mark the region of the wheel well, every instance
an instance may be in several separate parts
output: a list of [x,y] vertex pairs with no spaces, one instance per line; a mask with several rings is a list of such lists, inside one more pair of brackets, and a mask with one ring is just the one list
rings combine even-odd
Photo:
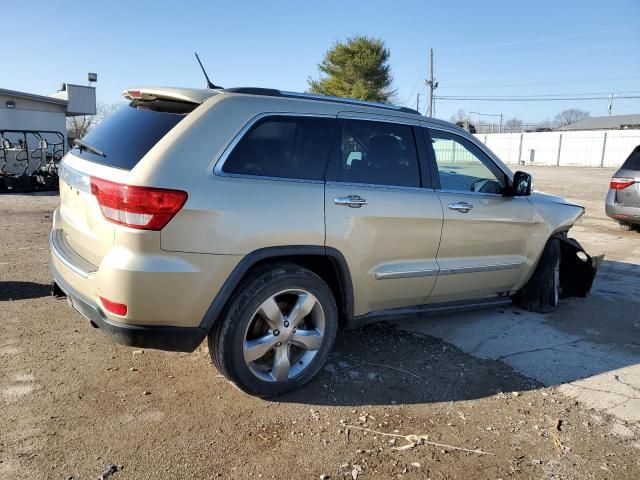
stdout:
[[284,255],[266,258],[257,262],[248,270],[244,276],[245,279],[272,266],[279,264],[286,263],[298,265],[313,272],[325,281],[333,293],[338,308],[340,325],[343,326],[351,316],[351,307],[350,278],[346,278],[349,272],[344,272],[338,261],[331,257],[326,255]]
[[286,263],[295,264],[310,270],[322,278],[330,288],[335,298],[338,309],[340,325],[344,325],[353,318],[353,287],[348,266],[344,257],[338,250],[328,247],[313,245],[295,245],[270,247],[257,250],[245,256],[234,269],[228,277],[216,295],[204,316],[199,327],[208,333],[223,313],[234,293],[251,277],[260,271],[278,264]]

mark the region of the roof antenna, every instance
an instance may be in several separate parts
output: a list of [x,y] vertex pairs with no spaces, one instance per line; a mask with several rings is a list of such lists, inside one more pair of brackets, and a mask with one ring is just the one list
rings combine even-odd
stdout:
[[198,55],[195,51],[195,56],[206,79],[208,89],[222,89],[223,87],[214,85],[209,78],[205,69],[202,64]]

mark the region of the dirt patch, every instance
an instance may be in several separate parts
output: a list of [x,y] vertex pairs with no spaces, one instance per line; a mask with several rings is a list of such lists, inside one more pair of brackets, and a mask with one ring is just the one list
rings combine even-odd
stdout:
[[[12,282],[12,297],[0,301],[0,392],[22,392],[18,400],[0,396],[0,477],[12,479],[55,478],[97,478],[114,464],[112,479],[164,478],[317,478],[323,473],[334,478],[552,478],[639,478],[638,433],[631,427],[576,402],[553,388],[544,388],[499,361],[479,359],[433,337],[404,334],[382,324],[341,335],[325,369],[307,388],[269,402],[244,395],[226,382],[210,364],[205,346],[190,354],[150,351],[134,354],[134,349],[118,346],[69,309],[65,301],[40,294],[49,283],[47,237],[55,197],[32,197],[32,201],[21,200],[18,208],[0,206],[0,284]],[[420,444],[406,450],[397,450],[405,440],[380,433],[423,436],[423,440],[452,447]],[[489,455],[459,451],[450,447],[481,450]]]

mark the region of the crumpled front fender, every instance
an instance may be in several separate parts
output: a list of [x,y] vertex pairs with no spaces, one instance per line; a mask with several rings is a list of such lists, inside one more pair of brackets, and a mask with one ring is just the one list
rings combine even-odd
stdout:
[[604,258],[604,255],[594,256],[588,255],[582,246],[575,239],[560,235],[555,237],[560,241],[561,258],[560,263],[560,298],[575,297],[586,297],[590,291],[597,271]]

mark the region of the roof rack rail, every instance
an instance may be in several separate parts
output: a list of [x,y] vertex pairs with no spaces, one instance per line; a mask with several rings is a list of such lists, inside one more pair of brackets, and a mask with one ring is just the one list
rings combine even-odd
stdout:
[[352,105],[360,105],[368,107],[377,108],[419,115],[421,115],[418,111],[410,108],[387,104],[378,103],[318,94],[301,93],[297,92],[283,91],[275,89],[255,87],[235,87],[233,88],[227,88],[222,90],[223,92],[256,95],[290,98],[295,98],[311,100],[338,103]]

